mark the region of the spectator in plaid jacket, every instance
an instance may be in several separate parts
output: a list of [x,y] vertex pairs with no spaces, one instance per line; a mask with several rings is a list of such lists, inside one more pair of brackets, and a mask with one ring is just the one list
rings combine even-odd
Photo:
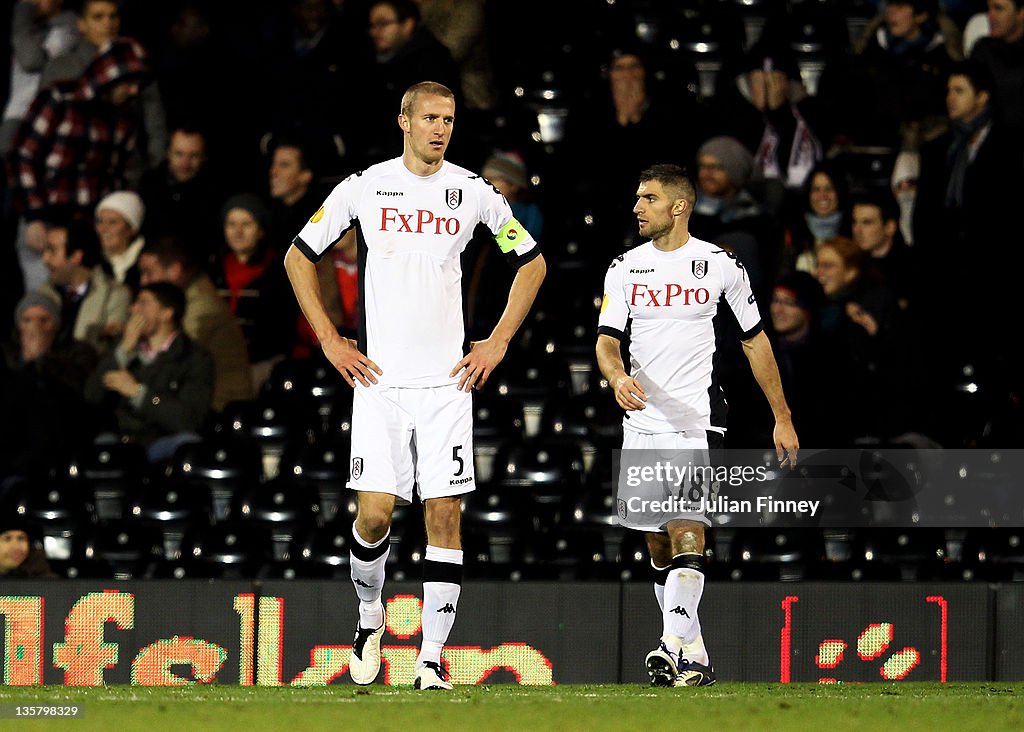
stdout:
[[17,239],[18,254],[26,291],[34,290],[46,280],[46,271],[39,258],[47,235],[41,219],[45,210],[77,218],[87,218],[104,194],[125,188],[126,168],[138,136],[138,113],[132,108],[141,84],[150,71],[143,48],[134,39],[118,38],[97,56],[80,78],[56,83],[41,90],[36,96],[17,134],[8,161],[9,184],[21,219]]

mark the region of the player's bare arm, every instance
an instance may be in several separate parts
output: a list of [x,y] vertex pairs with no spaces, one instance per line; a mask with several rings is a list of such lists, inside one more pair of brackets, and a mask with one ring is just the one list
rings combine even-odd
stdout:
[[620,407],[627,411],[644,410],[647,396],[642,386],[637,380],[626,373],[621,354],[621,345],[619,339],[601,333],[598,337],[596,348],[597,363],[602,374],[613,388],[616,401]]
[[354,387],[356,380],[364,386],[377,383],[376,375],[383,374],[377,365],[358,350],[354,341],[339,335],[324,307],[315,265],[292,244],[285,256],[285,268],[301,309],[315,333],[326,357],[345,378],[347,383]]
[[507,306],[488,339],[472,343],[469,353],[456,364],[449,376],[454,377],[461,372],[458,388],[466,391],[483,386],[487,379],[503,358],[509,343],[522,323],[532,306],[546,273],[546,265],[543,255],[539,255],[519,269],[510,289]]
[[777,455],[781,465],[792,468],[796,465],[799,442],[792,420],[791,412],[785,398],[776,361],[767,335],[762,331],[750,339],[742,341],[744,353],[749,361],[754,377],[768,400],[775,417],[775,426],[773,434]]

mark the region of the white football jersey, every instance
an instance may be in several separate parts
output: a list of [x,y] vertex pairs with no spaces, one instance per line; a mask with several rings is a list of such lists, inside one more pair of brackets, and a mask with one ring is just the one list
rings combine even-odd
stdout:
[[761,317],[745,270],[737,258],[722,248],[691,236],[685,245],[671,252],[659,251],[650,240],[615,258],[607,272],[598,332],[623,340],[629,328],[630,374],[642,384],[648,398],[645,409],[625,413],[624,428],[647,434],[693,430],[725,431],[725,400],[714,371],[715,338],[714,319],[723,297],[737,318],[745,340],[762,331]]
[[485,225],[513,266],[520,267],[541,253],[532,236],[514,219],[507,200],[483,178],[446,161],[438,172],[426,177],[416,176],[397,157],[352,175],[337,185],[292,243],[312,261],[317,262],[352,226],[357,226],[360,312],[359,348],[382,369],[381,385],[397,387],[435,387],[459,382],[448,375],[464,354],[465,326],[463,306],[461,256],[479,223]]

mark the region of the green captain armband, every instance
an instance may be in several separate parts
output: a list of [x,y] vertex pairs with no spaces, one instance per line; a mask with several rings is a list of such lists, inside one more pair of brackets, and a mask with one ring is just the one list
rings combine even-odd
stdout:
[[526,233],[521,224],[513,217],[499,231],[494,237],[502,253],[507,254],[514,250],[522,238]]

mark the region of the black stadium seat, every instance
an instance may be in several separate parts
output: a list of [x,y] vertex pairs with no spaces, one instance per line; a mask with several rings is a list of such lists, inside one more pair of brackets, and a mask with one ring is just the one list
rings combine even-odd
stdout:
[[623,530],[614,558],[619,566],[620,573],[623,579],[638,581],[652,581],[652,574],[646,537],[643,532],[630,530]]
[[66,470],[68,488],[86,492],[91,495],[91,503],[95,506],[97,518],[101,520],[113,520],[122,518],[124,498],[148,482],[150,470],[144,448],[135,443],[112,442],[81,446],[75,450]]
[[[524,546],[522,558],[522,579],[527,580],[585,580],[605,578],[608,570],[605,560],[605,545],[600,533],[578,530],[559,529],[536,536]],[[617,573],[619,568],[615,567],[609,571]]]
[[495,461],[494,481],[497,487],[506,491],[513,491],[521,493],[525,514],[536,529],[549,528],[559,525],[572,509],[572,502],[581,489],[583,476],[583,455],[579,446],[569,443],[554,443],[544,440],[536,439],[505,446],[500,449]]
[[186,536],[181,545],[180,555],[163,564],[163,571],[171,576],[178,576],[175,570],[182,569],[182,576],[192,576],[229,579],[239,579],[255,577],[263,566],[270,562],[273,556],[273,549],[270,531],[264,526],[250,522],[230,521],[204,527],[194,527]]
[[887,528],[862,531],[856,558],[867,563],[876,563],[898,568],[902,580],[928,580],[935,579],[942,575],[948,556],[945,533],[942,529],[920,528]]
[[256,442],[219,436],[211,436],[198,443],[192,443],[181,446],[176,452],[169,468],[169,477],[178,482],[203,487],[211,493],[216,519],[226,518],[235,495],[247,490],[261,481],[263,473],[262,453]]
[[10,494],[5,502],[7,506],[39,529],[47,557],[56,560],[67,560],[73,557],[77,546],[76,541],[95,520],[94,510],[90,498],[81,496],[77,489],[69,488],[66,483],[55,479],[34,479],[20,480],[10,488]]
[[111,576],[117,579],[143,578],[151,575],[156,567],[165,557],[163,535],[144,523],[127,520],[100,523],[93,527],[84,543],[85,558],[105,564]]
[[301,486],[309,486],[318,492],[323,521],[330,521],[339,510],[349,476],[350,462],[350,440],[347,433],[329,441],[324,438],[312,441],[301,439],[286,445],[279,464],[278,479]]
[[677,9],[677,16],[665,35],[665,47],[670,55],[669,62],[674,68],[672,74],[681,79],[696,78],[697,93],[704,98],[714,97],[720,83],[719,72],[739,56],[746,42],[744,24],[739,14],[718,3],[683,3]]
[[241,520],[269,525],[277,525],[298,527],[315,524],[320,518],[319,494],[314,487],[300,483],[289,482],[279,478],[255,485],[239,497],[235,511],[235,517]]
[[295,536],[290,546],[288,558],[300,577],[311,577],[334,578],[348,577],[349,572],[351,535],[351,520],[341,515],[338,520],[330,521],[319,527],[312,527]]
[[962,567],[964,572],[969,572],[969,576],[964,578],[991,581],[1019,581],[1024,579],[1024,529],[1013,527],[1001,527],[999,528],[973,528],[968,530],[964,539],[962,549]]

